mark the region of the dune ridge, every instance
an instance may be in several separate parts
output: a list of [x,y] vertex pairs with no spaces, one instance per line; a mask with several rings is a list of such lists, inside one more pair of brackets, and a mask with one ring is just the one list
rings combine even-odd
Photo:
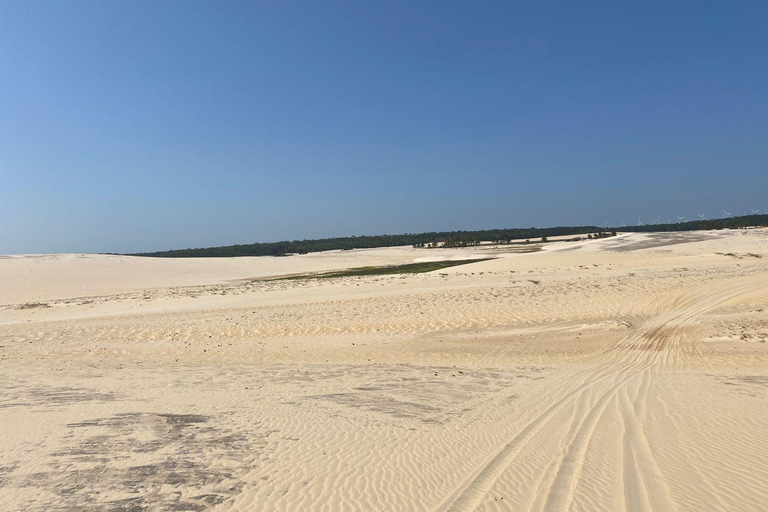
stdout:
[[[747,230],[669,236],[639,233],[576,243],[557,242],[530,254],[503,253],[492,246],[445,250],[399,248],[321,253],[285,258],[255,258],[184,261],[84,255],[0,259],[0,297],[0,510],[294,510],[761,511],[768,502],[768,345],[768,230]],[[280,281],[253,280],[263,276],[415,262],[429,258],[466,259],[493,254],[498,258],[423,274]]]

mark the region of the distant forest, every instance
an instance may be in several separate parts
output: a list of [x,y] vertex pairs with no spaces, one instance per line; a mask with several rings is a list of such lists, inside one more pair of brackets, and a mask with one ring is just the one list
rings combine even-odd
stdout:
[[401,246],[434,247],[445,245],[451,247],[476,245],[481,242],[508,243],[512,240],[527,240],[536,241],[545,240],[550,237],[621,231],[626,232],[673,232],[703,230],[734,229],[758,226],[768,226],[768,214],[762,214],[710,220],[698,220],[680,223],[666,224],[655,224],[621,227],[580,226],[541,228],[518,228],[464,231],[413,233],[394,235],[357,236],[321,239],[285,241],[269,243],[258,243],[217,247],[173,250],[145,253],[129,254],[135,256],[176,258],[209,257],[270,256],[281,256],[333,250],[344,250]]

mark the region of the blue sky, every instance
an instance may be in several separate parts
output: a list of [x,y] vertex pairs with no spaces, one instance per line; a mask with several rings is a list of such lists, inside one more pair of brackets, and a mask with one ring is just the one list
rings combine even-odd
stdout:
[[508,2],[378,2],[4,1],[0,10],[0,253],[83,252],[127,252],[319,237],[446,230],[630,222],[687,215],[768,207],[768,2]]

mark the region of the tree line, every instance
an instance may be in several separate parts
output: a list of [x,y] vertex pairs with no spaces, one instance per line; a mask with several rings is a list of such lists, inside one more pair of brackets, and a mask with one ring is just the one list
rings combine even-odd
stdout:
[[[471,231],[456,231],[357,236],[236,245],[217,247],[185,249],[129,254],[135,256],[178,258],[205,257],[277,256],[334,250],[345,250],[401,246],[428,247],[465,247],[474,246],[482,242],[508,243],[512,240],[546,239],[550,237],[609,232],[619,229],[593,226],[560,226],[545,228],[514,228]],[[722,219],[689,221],[685,223],[633,226],[619,228],[625,232],[660,232],[729,229],[768,225],[768,215],[752,215]]]

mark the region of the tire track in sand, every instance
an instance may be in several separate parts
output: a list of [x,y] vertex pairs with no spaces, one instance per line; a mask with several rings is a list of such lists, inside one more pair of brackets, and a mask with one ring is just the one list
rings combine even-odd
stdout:
[[[657,485],[663,485],[663,478],[657,467],[637,414],[637,408],[643,404],[633,404],[627,392],[628,383],[641,378],[645,387],[653,375],[651,368],[669,363],[671,339],[679,340],[685,327],[689,326],[702,314],[738,296],[758,290],[765,286],[764,279],[757,281],[753,278],[721,286],[711,291],[707,288],[698,293],[681,296],[675,303],[676,308],[658,317],[650,319],[633,333],[622,339],[613,351],[608,353],[590,369],[590,376],[560,398],[529,422],[491,457],[463,481],[454,492],[434,509],[438,511],[471,511],[478,507],[499,479],[514,463],[519,454],[552,419],[565,408],[583,403],[591,403],[572,423],[572,431],[567,434],[565,443],[567,448],[561,458],[553,453],[553,462],[547,469],[557,468],[548,488],[533,510],[569,510],[573,502],[574,492],[578,483],[587,450],[602,417],[609,405],[621,413],[625,426],[624,454],[624,467],[625,505],[642,510],[675,510],[668,492],[663,492],[652,501],[640,468],[650,470]],[[645,393],[638,393],[636,400],[645,400]],[[611,383],[606,390],[599,388],[607,382]],[[596,393],[598,398],[590,400]]]

